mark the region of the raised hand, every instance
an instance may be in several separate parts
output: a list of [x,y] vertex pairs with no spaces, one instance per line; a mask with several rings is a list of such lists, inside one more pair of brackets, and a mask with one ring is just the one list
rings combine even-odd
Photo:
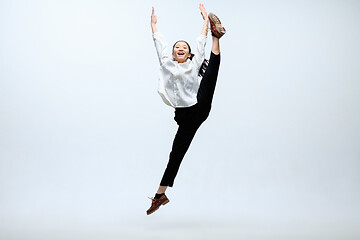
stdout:
[[200,7],[201,14],[204,20],[205,20],[209,19],[207,17],[207,13],[205,9],[204,4],[200,4],[199,9]]
[[154,7],[152,7],[151,23],[151,25],[152,33],[158,32],[157,31],[156,25],[157,21],[157,18],[154,11]]
[[153,25],[155,25],[157,22],[157,18],[154,11],[154,7],[152,7],[151,23]]
[[202,29],[201,34],[206,36],[208,32],[208,28],[209,20],[207,14],[207,13],[203,4],[200,4],[199,9],[200,7],[201,14],[204,20],[203,28]]

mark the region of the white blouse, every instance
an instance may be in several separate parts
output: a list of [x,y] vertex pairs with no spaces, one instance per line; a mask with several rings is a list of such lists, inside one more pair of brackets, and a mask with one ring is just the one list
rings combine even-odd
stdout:
[[197,45],[192,60],[188,59],[185,63],[179,63],[173,60],[172,55],[168,55],[168,47],[163,35],[159,32],[153,33],[153,38],[157,52],[160,64],[160,74],[159,79],[158,92],[162,99],[166,104],[175,108],[180,107],[188,107],[197,104],[197,94],[201,80],[198,76],[198,73],[204,59],[205,54],[206,36],[201,34],[197,39]]

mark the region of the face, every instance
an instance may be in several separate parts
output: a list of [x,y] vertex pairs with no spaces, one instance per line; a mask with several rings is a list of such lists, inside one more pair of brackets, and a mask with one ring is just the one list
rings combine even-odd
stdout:
[[176,43],[173,49],[173,56],[174,60],[180,63],[186,62],[187,59],[191,56],[190,52],[189,47],[186,42],[180,41]]

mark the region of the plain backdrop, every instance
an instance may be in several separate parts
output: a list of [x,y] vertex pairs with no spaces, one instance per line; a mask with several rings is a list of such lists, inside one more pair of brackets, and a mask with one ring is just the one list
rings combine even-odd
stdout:
[[[300,239],[360,239],[360,2],[355,0],[306,0],[204,1],[205,8],[219,16],[228,33],[221,40],[221,65],[211,115],[199,130],[182,164],[174,186],[166,192],[171,202],[149,217],[145,213],[162,177],[176,130],[173,109],[164,104],[157,92],[159,66],[150,28],[151,7],[154,6],[158,21],[157,27],[166,37],[170,46],[178,39],[187,40],[193,47],[203,24],[198,6],[200,2],[188,0],[179,1],[63,0],[2,1],[0,5],[0,238],[4,240],[43,239]],[[210,55],[211,38],[209,33],[205,54]]]

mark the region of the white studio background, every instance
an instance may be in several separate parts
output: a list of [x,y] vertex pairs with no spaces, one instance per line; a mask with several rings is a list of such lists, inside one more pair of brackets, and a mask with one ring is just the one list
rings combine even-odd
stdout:
[[[158,62],[151,34],[150,24],[151,6],[155,7],[159,29],[167,38],[170,44],[184,38],[193,46],[203,24],[196,1],[83,1],[39,1],[1,0],[0,5],[0,238],[5,240],[16,239],[315,239],[358,239],[360,235],[360,57],[360,1],[204,1],[206,10],[218,14],[228,32],[221,40],[222,60],[212,111],[209,118],[199,130],[184,160],[174,185],[168,192],[171,203],[149,217],[145,212],[163,173],[176,129],[172,109],[163,104],[157,93]],[[206,51],[210,54],[211,38],[209,34]]]

